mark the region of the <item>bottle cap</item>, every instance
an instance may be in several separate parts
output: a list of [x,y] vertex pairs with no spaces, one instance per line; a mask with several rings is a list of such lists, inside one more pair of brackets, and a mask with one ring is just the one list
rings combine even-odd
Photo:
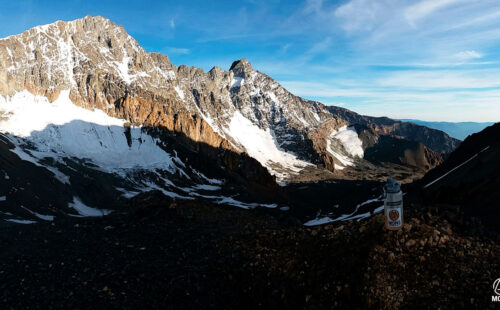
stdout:
[[387,192],[392,193],[396,193],[400,191],[400,185],[398,182],[391,178],[389,178],[388,177],[387,182],[384,186],[384,190]]

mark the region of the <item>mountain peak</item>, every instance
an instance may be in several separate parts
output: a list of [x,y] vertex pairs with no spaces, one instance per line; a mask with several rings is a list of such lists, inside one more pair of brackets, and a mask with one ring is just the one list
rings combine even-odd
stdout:
[[241,58],[241,59],[234,61],[231,66],[229,70],[233,72],[236,76],[241,76],[245,74],[243,73],[246,73],[254,71],[254,70],[251,64],[245,58]]
[[114,23],[110,20],[102,16],[95,16],[87,15],[81,18],[69,21],[65,21],[59,20],[48,24],[42,25],[37,26],[29,29],[20,34],[14,35],[9,36],[3,39],[14,37],[25,34],[29,35],[35,33],[47,32],[49,30],[54,29],[58,29],[61,31],[65,28],[70,29],[69,25],[73,31],[76,31],[78,24],[82,28],[87,31],[104,30],[116,28],[120,28],[124,30],[122,26]]
[[123,26],[116,24],[109,19],[105,17],[101,16],[96,16],[86,15],[85,17],[68,22],[66,23],[71,24],[75,23],[79,24],[79,23],[83,24],[84,29],[92,30],[97,29],[110,29],[119,28],[123,30]]

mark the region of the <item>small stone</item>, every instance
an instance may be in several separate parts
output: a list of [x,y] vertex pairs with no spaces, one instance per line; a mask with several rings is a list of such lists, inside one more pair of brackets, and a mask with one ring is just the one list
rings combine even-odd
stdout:
[[419,242],[422,247],[426,245],[427,241],[427,239],[421,239]]
[[406,248],[407,247],[408,248],[413,247],[416,243],[417,242],[413,239],[411,239],[409,240],[405,243]]

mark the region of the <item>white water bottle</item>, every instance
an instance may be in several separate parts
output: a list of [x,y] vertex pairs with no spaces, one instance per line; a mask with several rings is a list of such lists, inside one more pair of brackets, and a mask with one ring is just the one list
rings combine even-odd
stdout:
[[390,230],[398,230],[402,228],[403,222],[403,205],[402,192],[400,188],[400,184],[394,180],[388,177],[387,182],[384,186],[384,208],[386,228]]

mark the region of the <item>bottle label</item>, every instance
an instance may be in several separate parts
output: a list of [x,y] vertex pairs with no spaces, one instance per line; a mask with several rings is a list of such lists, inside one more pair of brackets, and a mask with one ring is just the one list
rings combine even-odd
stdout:
[[402,211],[401,202],[400,203],[399,201],[398,206],[392,206],[388,208],[387,213],[388,226],[391,227],[400,227],[402,224],[401,219],[402,215]]

